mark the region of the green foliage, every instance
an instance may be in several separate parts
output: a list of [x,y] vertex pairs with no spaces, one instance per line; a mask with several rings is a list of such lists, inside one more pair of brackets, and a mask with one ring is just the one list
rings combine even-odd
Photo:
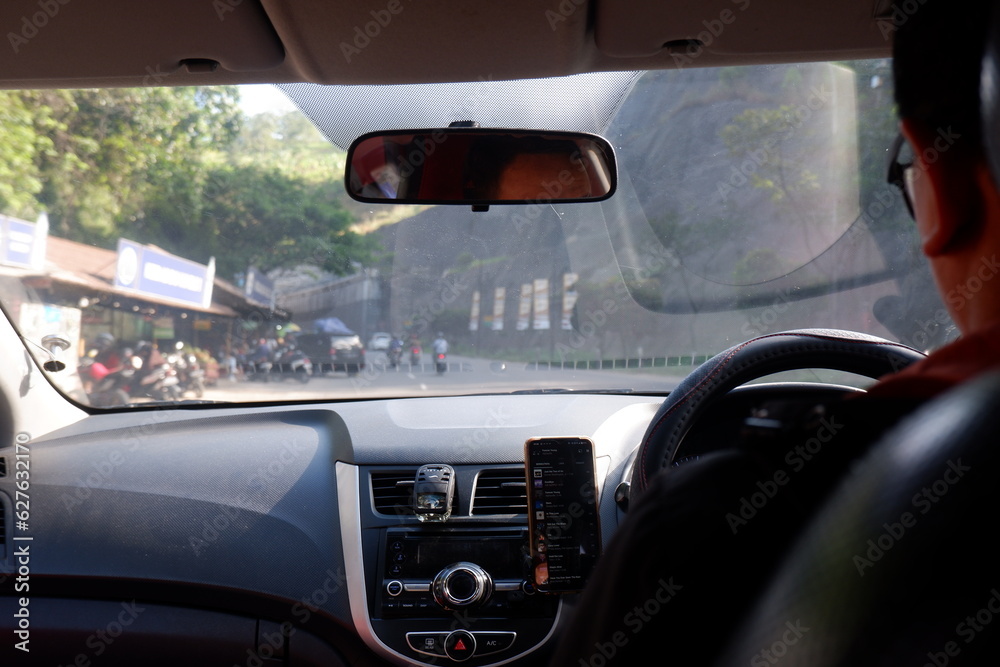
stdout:
[[299,179],[272,168],[222,165],[211,170],[198,182],[192,183],[176,179],[163,183],[148,205],[141,237],[159,240],[163,247],[188,247],[188,256],[201,262],[216,256],[218,275],[227,276],[240,272],[252,265],[266,271],[273,268],[312,264],[330,272],[343,274],[352,271],[354,262],[368,263],[371,257],[371,240],[350,231],[351,217],[341,205],[334,190],[325,183],[313,183]]
[[270,167],[312,182],[323,182],[340,193],[344,191],[342,180],[338,176],[344,172],[346,154],[327,141],[311,122],[304,115],[297,113],[276,114],[267,112],[246,118],[239,134],[228,148],[229,162],[235,165],[253,165]]
[[24,217],[33,217],[37,212],[34,196],[43,188],[36,162],[36,156],[48,148],[47,142],[35,132],[30,108],[18,94],[10,91],[0,91],[0,210]]
[[215,256],[218,276],[229,277],[253,265],[265,270],[308,263],[336,273],[349,273],[357,263],[370,263],[375,249],[371,240],[352,231],[353,218],[341,202],[344,153],[333,148],[302,114],[243,116],[238,105],[238,90],[234,87],[200,88],[148,88],[133,89],[16,91],[0,92],[0,212],[30,219],[47,210],[53,234],[104,247],[113,247],[119,236],[154,245],[202,263]]
[[735,285],[751,285],[770,280],[788,270],[786,263],[775,250],[766,248],[759,248],[750,251],[735,264],[733,271],[733,279]]
[[[754,187],[768,192],[772,201],[779,202],[794,198],[796,194],[819,190],[819,185],[815,175],[802,164],[785,153],[783,141],[797,133],[805,134],[801,121],[797,120],[794,106],[782,105],[776,108],[748,109],[736,116],[731,123],[720,130],[720,136],[732,155],[739,159],[754,159],[758,166],[751,179]],[[762,138],[773,138],[775,148],[769,151],[762,148]]]
[[211,89],[193,88],[156,88],[56,91],[28,91],[19,93],[34,114],[36,135],[48,138],[52,146],[37,155],[35,162],[44,185],[37,198],[39,207],[48,210],[55,234],[99,245],[111,245],[131,221],[141,218],[145,201],[162,178],[180,171],[189,174],[198,170],[212,147],[233,141],[239,126],[236,88]]

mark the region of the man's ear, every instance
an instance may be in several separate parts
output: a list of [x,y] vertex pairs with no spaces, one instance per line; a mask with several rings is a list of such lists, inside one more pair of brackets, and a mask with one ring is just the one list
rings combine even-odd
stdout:
[[964,139],[958,138],[953,145],[941,140],[941,135],[918,121],[904,118],[901,122],[902,132],[911,145],[915,155],[915,170],[912,197],[917,224],[925,255],[932,258],[947,253],[963,243],[966,237],[981,225],[978,214],[982,209],[981,181],[977,176],[977,161],[971,158],[969,149],[959,144]]

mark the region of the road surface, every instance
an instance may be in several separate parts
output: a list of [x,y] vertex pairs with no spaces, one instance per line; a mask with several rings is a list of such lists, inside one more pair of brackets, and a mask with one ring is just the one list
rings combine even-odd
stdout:
[[448,356],[448,371],[438,376],[427,354],[424,363],[417,365],[405,363],[395,368],[389,366],[383,352],[369,352],[367,368],[353,378],[341,372],[312,378],[305,385],[292,378],[273,382],[219,380],[217,385],[206,390],[204,399],[240,402],[278,400],[287,401],[333,398],[422,396],[457,394],[500,393],[529,390],[563,389],[576,390],[630,390],[642,393],[664,393],[674,387],[691,368],[669,369],[676,372],[670,375],[663,368],[652,370],[588,370],[536,368],[523,362],[505,362],[467,357]]

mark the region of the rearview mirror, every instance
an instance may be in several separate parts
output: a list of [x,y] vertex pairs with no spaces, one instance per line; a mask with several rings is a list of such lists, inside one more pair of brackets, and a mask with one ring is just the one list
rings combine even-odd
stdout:
[[362,202],[405,204],[457,204],[483,207],[494,204],[525,204],[543,202],[594,202],[609,198],[616,190],[617,178],[614,152],[609,143],[601,137],[587,133],[469,128],[440,128],[369,133],[356,139],[349,148],[347,159],[346,188],[351,197]]

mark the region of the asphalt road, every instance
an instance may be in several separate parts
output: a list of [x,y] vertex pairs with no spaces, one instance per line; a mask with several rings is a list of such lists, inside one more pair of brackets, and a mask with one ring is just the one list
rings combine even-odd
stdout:
[[369,352],[367,368],[353,378],[341,372],[313,378],[304,384],[294,379],[268,382],[219,380],[217,385],[206,390],[204,399],[240,402],[278,400],[287,401],[334,398],[422,396],[561,389],[574,390],[630,390],[638,392],[665,392],[674,387],[688,369],[677,369],[676,375],[668,375],[660,368],[656,373],[646,370],[605,370],[535,369],[533,365],[457,356],[448,356],[448,371],[441,375],[436,373],[428,355],[424,355],[424,363],[417,365],[404,363],[395,368],[389,366],[383,352]]

